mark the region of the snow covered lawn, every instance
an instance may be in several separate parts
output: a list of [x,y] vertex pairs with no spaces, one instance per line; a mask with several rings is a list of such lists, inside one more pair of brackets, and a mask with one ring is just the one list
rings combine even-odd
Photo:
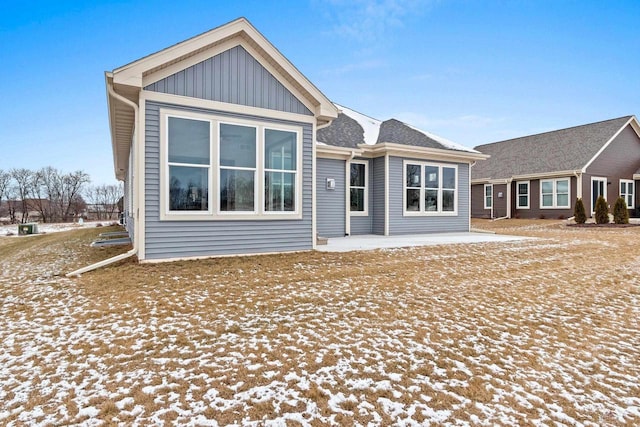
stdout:
[[500,232],[540,237],[516,242],[434,246],[347,253],[308,253],[141,265],[127,262],[70,280],[59,276],[87,261],[89,230],[27,238],[0,239],[2,270],[0,277],[0,425],[99,424],[143,425],[169,423],[181,425],[428,425],[640,425],[640,227],[620,229],[570,229],[556,221],[503,221],[473,223]]

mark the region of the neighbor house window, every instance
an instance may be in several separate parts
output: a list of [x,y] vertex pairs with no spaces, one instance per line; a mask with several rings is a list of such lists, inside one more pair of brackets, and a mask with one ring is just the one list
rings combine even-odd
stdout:
[[231,121],[216,116],[198,113],[189,113],[189,117],[183,117],[182,112],[170,113],[162,110],[161,143],[161,158],[165,160],[162,174],[161,219],[169,220],[212,219],[279,219],[300,218],[302,194],[301,181],[302,155],[302,129],[296,126],[284,125],[273,126],[257,121],[238,119]]
[[493,195],[493,185],[491,184],[485,184],[484,187],[484,209],[491,209],[492,207]]
[[570,208],[570,179],[566,178],[561,179],[540,180],[541,192],[541,208]]
[[529,197],[530,181],[525,181],[516,183],[517,193],[517,209],[529,209]]
[[634,209],[634,181],[630,180],[620,180],[620,195],[625,201],[629,209]]
[[167,125],[168,129],[168,151],[169,211],[209,211],[209,178],[211,165],[210,146],[210,122],[169,116]]
[[431,215],[457,214],[457,166],[440,164],[404,161],[404,178],[405,214],[410,215],[420,214]]
[[352,215],[367,215],[367,183],[368,179],[367,172],[368,166],[367,162],[352,161],[350,165],[350,211]]

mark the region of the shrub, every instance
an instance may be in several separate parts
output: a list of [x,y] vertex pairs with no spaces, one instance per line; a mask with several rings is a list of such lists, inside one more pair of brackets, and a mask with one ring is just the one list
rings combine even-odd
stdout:
[[595,222],[598,224],[605,224],[609,223],[608,206],[606,201],[603,196],[599,196],[596,202],[595,209]]
[[629,215],[627,206],[624,198],[620,197],[616,201],[614,207],[613,213],[614,219],[615,224],[629,224]]
[[576,202],[574,210],[574,214],[575,222],[578,224],[583,224],[585,223],[587,218],[584,204],[582,200],[582,198],[578,198]]

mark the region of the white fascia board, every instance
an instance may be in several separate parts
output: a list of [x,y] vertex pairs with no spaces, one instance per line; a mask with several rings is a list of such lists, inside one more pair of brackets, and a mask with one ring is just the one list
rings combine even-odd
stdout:
[[531,180],[552,178],[563,177],[573,177],[580,173],[580,170],[567,170],[563,171],[558,171],[543,173],[517,175],[507,178],[480,178],[471,180],[472,184],[479,184],[488,183],[499,184],[506,183],[514,181],[527,180]]
[[316,156],[319,158],[342,159],[346,160],[356,155],[362,154],[362,150],[355,148],[339,147],[335,146],[325,145],[316,144]]
[[337,117],[338,113],[337,109],[329,99],[317,88],[283,55],[254,27],[244,17],[184,41],[124,66],[116,69],[113,72],[115,83],[142,88],[143,84],[143,74],[198,51],[223,40],[234,37],[245,38],[256,44],[260,49],[282,69],[285,74],[289,76],[301,86],[314,99],[317,104],[314,112],[317,118],[323,120],[329,120]]
[[425,147],[414,146],[392,143],[380,143],[370,146],[363,144],[357,145],[366,153],[371,154],[372,157],[378,157],[386,154],[395,156],[421,158],[432,160],[436,160],[465,163],[471,163],[478,160],[485,160],[489,158],[489,155],[477,152],[463,152]]

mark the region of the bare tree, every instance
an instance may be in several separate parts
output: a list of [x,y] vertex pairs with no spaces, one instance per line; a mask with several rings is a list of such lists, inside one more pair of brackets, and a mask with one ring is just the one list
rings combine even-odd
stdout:
[[5,170],[0,169],[0,217],[4,215],[3,203],[3,199],[8,197],[8,192],[11,181],[11,174],[8,172],[3,171]]
[[11,174],[15,183],[15,189],[16,195],[19,201],[21,212],[21,217],[20,222],[24,223],[28,221],[29,214],[28,197],[31,191],[32,177],[33,172],[27,169],[22,168],[18,169],[12,169]]
[[91,206],[91,210],[95,213],[97,220],[105,219],[109,220],[114,219],[115,213],[118,209],[118,201],[123,195],[123,189],[122,185],[99,185],[88,187],[85,193],[87,200]]
[[62,189],[61,193],[63,202],[61,211],[63,212],[63,221],[69,221],[76,212],[74,212],[75,207],[74,205],[77,201],[77,196],[80,196],[82,190],[84,185],[90,183],[90,176],[83,171],[79,170],[62,176]]

